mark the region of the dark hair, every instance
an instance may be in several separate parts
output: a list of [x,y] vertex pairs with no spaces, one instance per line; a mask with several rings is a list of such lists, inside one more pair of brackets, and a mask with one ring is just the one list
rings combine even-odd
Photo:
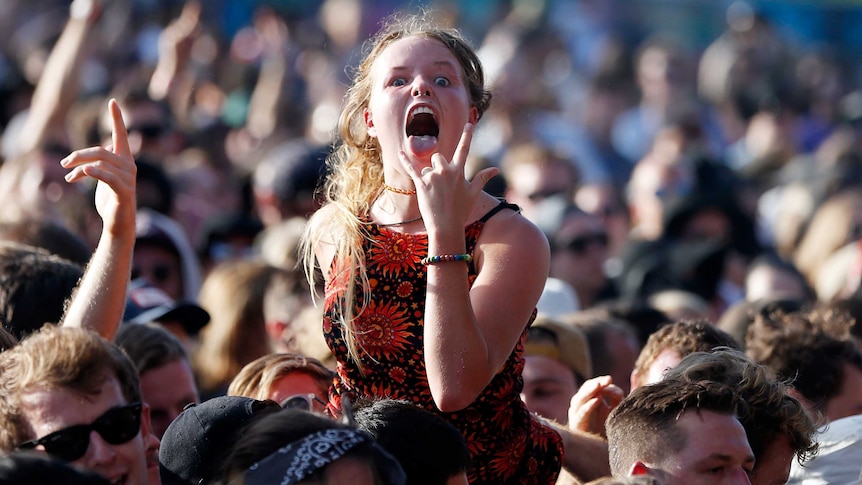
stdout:
[[16,452],[6,455],[0,456],[0,485],[15,485],[25,483],[52,483],[68,485],[106,485],[110,483],[107,479],[95,472],[76,468],[45,453],[29,451],[27,452]]
[[83,267],[72,262],[53,255],[44,250],[31,246],[16,243],[0,241],[0,320],[5,328],[19,340],[40,328],[46,323],[58,323],[64,314],[65,305],[83,274]]
[[746,351],[752,359],[769,367],[781,378],[791,380],[794,388],[809,401],[817,411],[824,412],[828,401],[840,392],[845,374],[844,365],[851,365],[862,371],[862,353],[848,335],[852,320],[845,314],[833,309],[816,309],[809,312],[784,313],[779,311],[768,315],[759,314],[748,329]]
[[408,485],[445,485],[450,478],[462,472],[468,472],[470,465],[470,456],[465,439],[458,429],[442,417],[408,402],[399,400],[382,399],[369,402],[357,402],[354,406],[357,425],[371,434],[380,445],[397,459],[406,473]]
[[646,376],[648,369],[662,351],[669,349],[677,351],[682,358],[691,353],[709,351],[717,347],[728,347],[740,351],[740,345],[730,334],[722,330],[705,320],[685,320],[668,324],[663,326],[649,337],[646,344],[642,349],[635,364],[634,370],[641,378]]
[[140,376],[144,373],[181,359],[188,360],[188,356],[181,342],[163,327],[154,323],[145,323],[139,324],[130,323],[121,325],[115,338],[115,344],[121,348],[129,357],[137,369]]
[[92,250],[82,237],[56,221],[40,218],[27,217],[13,222],[0,222],[0,239],[16,242],[42,248],[55,255],[83,266],[88,263],[92,255]]

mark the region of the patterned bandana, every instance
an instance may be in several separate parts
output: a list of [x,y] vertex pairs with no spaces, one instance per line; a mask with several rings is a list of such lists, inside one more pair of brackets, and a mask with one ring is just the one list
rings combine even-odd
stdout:
[[371,449],[377,470],[387,485],[403,485],[406,481],[406,476],[397,461],[380,447],[368,433],[356,429],[329,429],[313,433],[298,441],[288,444],[250,467],[244,474],[244,481],[246,485],[265,484],[275,484],[288,485],[297,483],[342,457],[356,447],[366,447]]

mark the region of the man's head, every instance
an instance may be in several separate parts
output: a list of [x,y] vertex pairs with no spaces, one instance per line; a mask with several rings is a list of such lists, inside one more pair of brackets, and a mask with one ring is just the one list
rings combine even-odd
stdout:
[[731,335],[704,320],[692,320],[675,322],[662,327],[650,336],[638,357],[631,375],[631,385],[632,389],[661,380],[665,371],[676,366],[683,357],[694,352],[705,352],[721,346],[739,350],[739,345]]
[[767,366],[781,378],[792,380],[792,389],[812,414],[820,414],[829,421],[862,413],[862,353],[849,336],[849,329],[853,322],[846,315],[828,310],[816,310],[809,312],[799,312],[786,314],[779,312],[768,315],[758,315],[749,328],[746,340],[746,353],[754,360]]
[[0,447],[3,452],[9,452],[19,447],[42,449],[84,468],[93,470],[112,480],[122,479],[131,484],[147,484],[147,467],[145,457],[146,440],[149,434],[149,414],[141,408],[138,377],[133,365],[121,351],[94,333],[81,329],[47,325],[15,347],[0,354]]
[[675,379],[666,380],[634,390],[610,415],[607,422],[607,430],[611,471],[616,476],[647,474],[654,475],[668,485],[727,484],[749,484],[748,475],[754,465],[754,456],[747,442],[744,430],[736,415],[745,404],[731,387],[709,381],[694,383]]
[[550,317],[540,315],[534,322],[528,331],[524,354],[525,365],[522,374],[524,382],[521,396],[531,412],[564,424],[568,421],[568,412],[571,399],[585,380],[592,377],[592,368],[589,349],[586,338],[578,328],[558,322]]
[[121,326],[115,340],[116,345],[123,349],[135,365],[139,374],[143,400],[149,405],[154,434],[161,439],[168,426],[182,411],[187,404],[199,402],[199,396],[188,357],[180,341],[158,324],[126,324]]
[[450,423],[436,414],[405,401],[383,399],[368,403],[357,403],[355,417],[358,427],[370,433],[378,444],[397,459],[407,475],[408,483],[415,485],[433,485],[466,484],[470,461],[469,450],[462,434]]
[[785,483],[788,479],[791,464],[794,454],[801,464],[816,453],[817,445],[814,436],[816,425],[798,400],[789,395],[787,386],[776,378],[766,367],[753,362],[741,352],[726,348],[722,348],[709,352],[695,352],[684,357],[677,366],[667,372],[665,377],[669,379],[680,379],[691,382],[699,382],[705,380],[720,382],[734,387],[746,404],[748,412],[740,418],[756,460],[754,470],[750,477],[753,485],[766,485]]

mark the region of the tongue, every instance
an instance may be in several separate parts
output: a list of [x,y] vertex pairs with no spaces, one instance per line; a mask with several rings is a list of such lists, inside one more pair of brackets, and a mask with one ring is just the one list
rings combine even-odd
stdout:
[[414,156],[421,157],[429,156],[433,153],[437,146],[437,137],[428,135],[422,136],[410,136],[408,140],[410,149]]

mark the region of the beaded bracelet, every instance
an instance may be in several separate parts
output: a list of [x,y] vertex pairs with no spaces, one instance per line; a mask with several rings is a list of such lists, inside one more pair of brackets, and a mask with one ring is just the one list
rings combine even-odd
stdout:
[[441,255],[429,256],[422,258],[420,262],[424,265],[429,265],[444,262],[458,261],[471,262],[473,258],[470,254],[445,254]]

